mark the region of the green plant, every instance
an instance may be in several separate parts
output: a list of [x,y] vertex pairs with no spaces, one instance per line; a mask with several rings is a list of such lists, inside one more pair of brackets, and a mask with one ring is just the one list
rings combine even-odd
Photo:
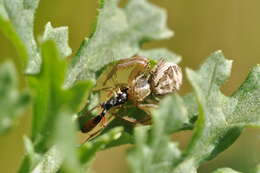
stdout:
[[[104,149],[130,143],[134,144],[127,156],[131,170],[136,173],[167,172],[181,173],[196,172],[197,168],[206,161],[211,159],[234,143],[245,127],[251,126],[260,127],[260,66],[258,65],[252,69],[246,80],[236,92],[228,97],[222,94],[219,88],[230,75],[232,61],[225,59],[223,54],[219,51],[213,53],[197,71],[186,69],[187,76],[194,90],[192,93],[182,96],[175,94],[162,99],[159,109],[153,111],[153,125],[134,128],[134,133],[125,126],[115,120],[102,134],[93,140],[77,148],[75,139],[76,129],[74,115],[78,112],[84,98],[90,98],[90,104],[94,104],[96,97],[91,93],[91,89],[94,85],[95,81],[103,67],[117,58],[129,57],[137,53],[155,59],[166,56],[170,61],[179,62],[181,57],[163,48],[144,50],[140,47],[144,42],[168,38],[173,34],[165,25],[166,15],[164,10],[144,0],[130,0],[125,8],[119,8],[116,0],[100,1],[100,10],[95,28],[90,38],[85,38],[69,66],[64,58],[72,53],[68,43],[68,31],[66,27],[53,28],[50,23],[46,24],[44,33],[39,44],[37,44],[33,35],[33,17],[40,0],[0,0],[0,28],[3,32],[15,45],[20,56],[26,64],[25,70],[28,83],[28,90],[18,94],[14,68],[9,64],[2,65],[0,72],[0,84],[9,83],[9,87],[0,86],[1,99],[9,101],[0,104],[2,113],[4,109],[4,116],[1,115],[0,133],[4,133],[11,125],[13,120],[29,103],[28,93],[30,93],[33,112],[32,129],[30,138],[26,137],[25,142],[26,154],[19,170],[20,173],[31,172],[84,172],[88,167],[97,152]],[[193,129],[193,136],[188,146],[184,151],[180,151],[176,143],[170,140],[169,135],[185,129]],[[224,168],[214,171],[226,173],[237,172],[228,168]],[[9,102],[10,96],[1,93],[16,93]],[[4,95],[8,99],[2,99]]]

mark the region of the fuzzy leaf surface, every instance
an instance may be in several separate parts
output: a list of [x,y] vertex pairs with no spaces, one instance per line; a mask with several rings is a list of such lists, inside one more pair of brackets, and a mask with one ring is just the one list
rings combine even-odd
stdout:
[[68,44],[68,39],[69,34],[68,31],[68,27],[61,27],[53,28],[53,27],[50,22],[48,22],[45,27],[45,30],[43,36],[43,41],[51,40],[55,41],[56,44],[58,49],[61,54],[61,57],[65,57],[69,56],[72,52],[72,51],[69,45]]
[[25,111],[25,109],[28,105],[30,99],[29,98],[29,93],[26,91],[20,91],[18,82],[17,75],[14,65],[10,62],[6,62],[0,65],[0,134],[2,134],[9,130],[14,124],[16,119]]
[[[174,34],[166,27],[166,15],[165,10],[158,7],[144,0],[132,0],[123,8],[118,8],[118,0],[104,0],[100,6],[100,10],[97,21],[95,31],[90,38],[86,38],[82,44],[77,54],[74,58],[71,65],[66,82],[66,86],[69,87],[79,80],[95,80],[95,72],[100,69],[105,65],[114,60],[131,57],[135,54],[139,54],[142,55],[141,44],[145,41],[163,39],[168,38]],[[152,52],[146,52],[145,55],[154,55],[167,56],[176,62],[180,60],[180,57],[164,49],[157,49]]]
[[176,161],[180,158],[181,154],[180,150],[178,148],[176,143],[172,142],[169,136],[172,132],[177,130],[183,126],[183,124],[188,123],[188,117],[186,108],[183,105],[183,100],[178,95],[174,95],[165,98],[160,105],[158,109],[153,111],[153,123],[150,130],[146,127],[137,127],[135,130],[135,146],[129,151],[128,159],[132,172],[137,173],[164,173],[171,172],[171,170],[176,163]]
[[231,145],[239,136],[244,128],[250,126],[260,127],[260,65],[253,67],[245,81],[236,92],[229,97],[221,93],[220,86],[227,80],[230,75],[232,62],[225,59],[223,54],[219,51],[217,51],[210,56],[198,71],[187,69],[188,78],[194,88],[198,104],[199,116],[194,128],[193,136],[189,145],[185,151],[182,160],[174,170],[174,173],[181,173],[189,170],[195,172],[199,165],[206,161],[211,159]]
[[40,68],[41,60],[37,45],[35,40],[33,31],[34,23],[34,14],[39,3],[39,0],[0,0],[0,28],[4,33],[13,43],[16,47],[20,55],[25,62],[27,67],[26,70],[27,73],[35,73],[39,72]]
[[[34,16],[40,0],[0,0],[0,28],[7,38],[10,39],[15,46],[24,64],[26,64],[26,68],[25,72],[29,74],[35,74],[40,72],[41,62],[41,54],[39,50],[39,46],[37,45],[36,40],[34,36]],[[67,27],[63,27],[53,28],[50,23],[47,23],[44,33],[43,40],[44,41],[51,39],[57,43],[57,46],[62,57],[70,56],[71,50],[68,44],[68,31]]]
[[[76,144],[75,137],[76,131],[71,115],[78,111],[78,108],[83,98],[88,92],[91,87],[92,83],[80,83],[69,89],[64,89],[63,87],[66,65],[65,61],[60,58],[60,54],[57,49],[53,41],[47,41],[42,44],[41,49],[41,55],[43,59],[42,67],[40,73],[29,77],[29,82],[31,89],[33,92],[33,98],[34,102],[33,109],[32,142],[33,147],[29,147],[32,152],[28,152],[27,158],[29,158],[29,162],[24,161],[20,169],[20,173],[33,171],[38,172],[55,172],[60,169],[64,172],[79,172],[79,162],[76,151]],[[37,160],[33,160],[32,155],[38,155]]]
[[50,134],[51,129],[53,128],[57,118],[57,116],[62,109],[69,109],[71,113],[74,113],[77,109],[86,93],[90,87],[92,83],[80,83],[76,85],[72,88],[67,90],[63,89],[64,73],[65,75],[66,65],[65,61],[61,59],[59,54],[55,45],[52,41],[48,41],[42,45],[41,50],[41,55],[43,58],[43,63],[41,72],[39,74],[30,76],[30,85],[34,93],[34,98],[33,117],[32,138],[34,142],[36,141],[40,143],[46,140]]
[[[221,52],[217,51],[210,56],[198,71],[187,70],[187,74],[195,92],[187,95],[181,98],[177,97],[172,100],[166,100],[170,98],[165,98],[159,108],[153,112],[153,124],[150,131],[142,127],[136,128],[135,138],[135,145],[129,154],[128,158],[132,172],[142,173],[149,172],[169,172],[180,173],[187,172],[196,173],[199,166],[206,161],[211,159],[231,145],[241,133],[244,128],[250,126],[259,127],[260,123],[260,66],[258,65],[251,70],[247,78],[237,91],[229,97],[222,94],[219,88],[228,78],[230,74],[232,61],[226,60]],[[160,152],[166,148],[162,143],[159,148],[153,148],[155,143],[159,143],[163,137],[169,140],[165,144],[170,143],[168,135],[177,130],[197,115],[199,116],[196,122],[193,136],[188,146],[184,151],[182,155],[174,158],[171,163],[163,162],[162,158],[166,158],[171,150]],[[220,169],[219,171],[232,171],[228,170]],[[158,134],[156,137],[151,134]],[[172,154],[173,157],[177,154]]]

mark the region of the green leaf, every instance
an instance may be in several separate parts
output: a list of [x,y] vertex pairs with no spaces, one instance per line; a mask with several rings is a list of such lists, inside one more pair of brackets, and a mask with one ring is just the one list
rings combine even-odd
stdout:
[[[176,143],[170,142],[170,141],[169,137],[168,137],[163,134],[159,134],[159,132],[155,132],[153,133],[158,133],[151,136],[153,137],[147,136],[147,131],[148,130],[143,127],[139,127],[135,129],[135,138],[136,138],[134,147],[129,153],[128,158],[127,158],[131,168],[132,172],[137,173],[149,173],[147,172],[154,173],[163,173],[170,172],[171,169],[175,163],[174,161],[178,159],[179,158],[181,154],[178,148]],[[158,137],[157,139],[155,138]]]
[[255,169],[254,173],[260,173],[260,164],[258,164]]
[[23,159],[23,161],[18,171],[20,173],[26,173],[31,171],[36,165],[40,160],[41,159],[41,155],[35,152],[34,147],[32,142],[28,137],[24,136],[24,143],[26,154]]
[[79,156],[81,164],[89,166],[90,165],[88,165],[95,155],[97,151],[104,149],[109,145],[119,138],[122,134],[123,132],[123,128],[121,127],[117,127],[115,128],[110,130],[106,133],[98,137],[91,141],[89,141],[83,144],[79,149]]
[[76,121],[72,122],[71,114],[64,111],[59,114],[56,123],[54,130],[53,137],[53,143],[56,147],[57,145],[57,150],[62,154],[61,158],[63,158],[63,163],[61,168],[62,172],[71,173],[79,173],[84,171],[80,168],[80,164],[77,153],[76,142],[76,136],[75,138],[76,132],[76,126],[75,122]]
[[188,116],[188,112],[185,106],[184,105],[183,107],[184,103],[181,97],[176,94],[175,95],[169,96],[163,99],[160,104],[160,108],[158,109],[153,111],[154,116],[159,119],[164,119],[162,120],[157,120],[160,121],[164,121],[164,126],[160,126],[163,127],[163,132],[167,134],[171,134],[176,131],[182,128],[183,128],[184,124],[187,124],[189,121]]
[[75,125],[72,121],[70,114],[67,114],[66,111],[62,111],[57,115],[57,120],[55,124],[55,127],[52,133],[51,139],[52,147],[48,151],[43,154],[39,154],[35,152],[33,144],[31,143],[29,139],[25,140],[27,154],[21,167],[19,173],[35,172],[36,173],[54,173],[59,170],[63,172],[72,173],[76,172],[78,173],[83,172],[80,166],[79,160],[78,159],[76,150],[77,150],[75,139],[76,130]]
[[5,62],[4,64],[1,64],[0,69],[0,135],[5,133],[8,130],[14,125],[16,120],[26,109],[28,105],[30,98],[29,100],[29,95],[27,91],[20,91],[16,72],[13,63],[9,62]]
[[45,30],[43,36],[43,41],[51,40],[55,41],[56,45],[59,50],[60,54],[61,52],[61,57],[65,57],[69,56],[72,52],[72,51],[68,44],[68,27],[63,27],[53,28],[50,22],[48,22],[45,27]]
[[70,89],[63,89],[63,83],[66,67],[65,61],[59,56],[61,55],[58,51],[53,41],[47,41],[41,44],[41,57],[43,57],[43,62],[41,72],[36,75],[28,76],[29,80],[29,84],[33,93],[33,102],[34,100],[33,110],[32,142],[26,142],[27,153],[21,166],[19,171],[20,173],[31,172],[56,172],[62,168],[62,172],[79,172],[80,169],[76,151],[75,138],[75,129],[72,115],[79,110],[78,108],[82,100],[86,95],[92,86],[92,83],[79,83]]
[[186,94],[186,95],[182,97],[186,108],[187,108],[188,114],[188,115],[190,122],[188,126],[193,126],[194,123],[198,116],[198,106],[196,98],[194,93],[190,93]]
[[[140,48],[141,43],[150,40],[164,39],[174,35],[166,26],[166,15],[165,10],[155,6],[145,0],[131,0],[124,9],[117,7],[119,0],[105,0],[101,5],[95,31],[90,38],[86,38],[82,44],[78,52],[74,58],[66,80],[66,86],[69,87],[79,80],[86,80],[95,79],[95,72],[103,67],[111,61],[129,57],[135,54],[142,54],[143,52]],[[156,49],[149,52],[144,52],[147,55],[159,55],[168,56],[175,61],[179,61],[179,57],[172,53],[164,49],[160,50]]]
[[0,0],[0,28],[3,32],[13,43],[16,47],[21,56],[25,62],[28,60],[26,72],[32,74],[30,73],[35,73],[39,72],[40,68],[41,60],[39,53],[34,36],[33,30],[34,18],[34,14],[40,0]]
[[[193,129],[194,125],[195,120],[196,121],[198,113],[198,105],[193,93],[190,93],[180,98],[180,96],[173,96],[176,98],[171,98],[171,96],[167,97],[163,100],[162,101],[159,112],[156,114],[164,114],[168,115],[168,119],[166,120],[168,123],[166,127],[166,133],[171,134],[178,131],[190,129]],[[125,131],[118,140],[117,140],[113,142],[109,145],[107,145],[108,148],[117,146],[125,144],[133,144],[134,142],[133,130],[134,126],[133,125],[126,122],[116,119],[109,123],[109,124],[106,128],[102,133],[106,133],[107,130],[118,126],[123,126],[125,130]],[[180,116],[169,116],[172,115],[177,115],[181,112]],[[128,112],[129,114],[129,110],[127,110]],[[150,128],[149,131],[151,130]]]
[[72,88],[67,90],[63,89],[63,82],[66,66],[65,61],[60,58],[54,43],[52,42],[44,42],[41,47],[41,55],[43,58],[43,63],[41,72],[39,74],[31,76],[29,79],[30,85],[34,94],[33,120],[32,133],[32,138],[36,145],[36,151],[44,151],[47,146],[48,138],[51,134],[49,133],[52,132],[54,127],[57,120],[57,115],[59,115],[60,111],[64,109],[69,110],[71,114],[75,113],[82,100],[86,96],[86,92],[90,89],[92,85],[90,82],[86,83],[79,83]]
[[[204,162],[213,158],[222,151],[232,144],[240,134],[244,127],[251,126],[259,126],[260,114],[260,65],[254,67],[249,74],[247,79],[235,93],[229,97],[225,96],[220,92],[219,88],[230,75],[231,65],[231,61],[225,59],[221,52],[213,53],[197,72],[188,69],[187,72],[189,79],[195,89],[195,93],[189,94],[181,98],[177,96],[167,97],[161,103],[158,110],[153,110],[153,124],[150,129],[146,127],[137,127],[135,135],[135,145],[129,154],[128,159],[132,172],[142,173],[149,172],[165,172],[184,173],[182,172],[196,173],[199,166]],[[189,145],[182,155],[174,158],[168,158],[171,149],[166,149],[170,142],[168,135],[182,128],[187,124],[191,127],[190,125],[198,113],[199,117],[195,125],[194,133],[191,141]],[[173,157],[177,154],[172,153],[171,157]]]
[[[39,0],[0,0],[0,28],[6,36],[6,37],[10,39],[17,48],[18,52],[23,60],[27,65],[26,73],[30,74],[34,74],[40,72],[41,59],[39,49],[36,43],[34,36],[33,30],[34,18],[34,14],[38,5]],[[65,57],[70,55],[72,51],[68,44],[68,27],[63,27],[53,28],[49,21],[46,25],[43,37],[43,41],[50,40],[55,41],[60,52],[62,57]]]
[[57,149],[57,146],[53,146],[43,155],[41,160],[33,170],[31,172],[30,170],[22,172],[21,171],[18,173],[24,173],[28,172],[37,173],[55,173],[59,170],[61,165],[63,161],[63,158],[61,152],[60,154],[60,150]]
[[164,99],[159,106],[159,109],[153,111],[153,124],[150,131],[147,127],[139,127],[135,129],[135,145],[129,153],[128,158],[129,162],[132,172],[139,173],[165,173],[170,172],[173,167],[178,159],[179,159],[181,154],[178,148],[176,143],[171,142],[169,135],[180,128],[186,123],[188,122],[188,117],[186,108],[183,106],[183,102],[181,98],[176,95],[172,95],[174,96],[169,96]]
[[237,171],[236,171],[230,168],[222,168],[218,169],[212,172],[213,173],[242,173]]
[[181,61],[181,56],[176,54],[172,52],[167,49],[163,48],[159,48],[155,49],[147,50],[142,50],[138,53],[143,56],[148,57],[151,59],[158,60],[162,58],[167,61],[169,62],[173,62],[178,63]]
[[3,34],[9,39],[10,39],[15,46],[23,62],[26,62],[27,60],[27,55],[26,48],[22,41],[19,37],[11,23],[9,19],[8,14],[6,11],[4,4],[4,0],[0,0],[0,30],[2,30]]
[[219,51],[211,55],[198,71],[193,71],[189,69],[187,71],[188,78],[195,90],[196,97],[198,101],[199,118],[198,118],[192,139],[189,145],[185,151],[182,160],[174,170],[174,173],[181,173],[190,170],[196,171],[197,167],[204,162],[213,158],[232,144],[233,144],[244,128],[248,126],[260,126],[260,67],[259,65],[253,68],[249,74],[246,80],[236,92],[232,96],[228,97],[222,94],[220,90],[220,87],[230,75],[231,67],[231,61],[225,59],[222,53]]

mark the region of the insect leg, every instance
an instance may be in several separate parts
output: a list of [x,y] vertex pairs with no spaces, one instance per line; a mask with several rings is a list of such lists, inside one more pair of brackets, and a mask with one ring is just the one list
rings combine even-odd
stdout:
[[91,134],[89,134],[89,136],[84,140],[83,144],[92,139],[96,136],[101,132],[103,128]]

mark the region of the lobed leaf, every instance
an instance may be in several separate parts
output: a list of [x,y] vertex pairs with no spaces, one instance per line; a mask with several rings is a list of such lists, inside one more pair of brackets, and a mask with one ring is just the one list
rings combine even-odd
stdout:
[[55,172],[60,169],[62,164],[62,171],[69,172],[79,172],[79,164],[76,153],[75,140],[75,129],[73,125],[72,116],[77,111],[80,104],[85,95],[91,87],[92,83],[79,83],[72,88],[67,90],[63,89],[63,82],[66,66],[65,62],[61,59],[54,42],[50,41],[42,43],[41,50],[41,55],[43,58],[42,68],[40,74],[29,76],[29,82],[31,89],[34,93],[33,98],[34,101],[33,110],[32,143],[33,143],[33,154],[39,156],[37,160],[33,159],[29,151],[22,165],[20,170],[24,170],[23,168],[29,168],[24,171],[27,172],[33,171],[37,172]]
[[183,124],[188,123],[188,118],[187,111],[185,107],[183,107],[183,102],[181,98],[177,95],[173,95],[165,98],[160,105],[158,109],[153,111],[153,123],[150,130],[146,127],[137,127],[135,130],[135,146],[129,151],[128,159],[132,172],[139,173],[158,173],[163,172],[161,173],[171,172],[172,167],[177,163],[176,161],[181,157],[181,153],[177,147],[177,144],[171,141],[169,136],[172,132],[182,128]]
[[[196,100],[193,93],[190,93],[182,97],[176,95],[174,99],[170,97],[166,97],[162,102],[160,105],[161,108],[157,114],[163,114],[168,115],[166,130],[167,134],[171,134],[178,131],[190,129],[193,129],[194,125],[195,120],[196,121],[198,113],[198,106]],[[135,125],[131,124],[127,123],[129,122],[122,121],[119,119],[114,119],[113,121],[109,123],[107,127],[103,130],[101,134],[105,133],[110,129],[119,126],[123,126],[125,131],[121,136],[120,138],[113,142],[109,145],[107,145],[108,148],[113,147],[120,145],[127,144],[133,144],[134,142],[134,133],[133,135]],[[126,114],[129,115],[130,108],[129,110],[128,108],[127,113],[123,113],[122,116]],[[152,128],[148,127],[148,133],[150,133],[151,129]],[[173,115],[178,115],[180,112],[180,116],[170,116]],[[137,113],[139,117],[141,112]]]
[[[34,36],[34,15],[39,3],[39,0],[0,0],[0,28],[6,36],[6,37],[10,39],[17,49],[24,63],[26,63],[26,73],[31,74],[35,74],[40,72],[41,61],[41,57],[39,49]],[[71,54],[71,50],[68,44],[68,30],[66,27],[52,28],[51,24],[47,23],[44,34],[43,39],[45,41],[51,39],[55,41],[60,52],[62,57],[68,56]]]
[[14,125],[16,120],[26,109],[29,103],[29,94],[26,90],[20,91],[17,76],[14,65],[10,62],[6,62],[2,64],[1,63],[0,70],[0,120],[0,135],[5,133],[7,131]]
[[50,22],[48,22],[45,27],[45,30],[43,36],[43,41],[51,40],[55,41],[56,45],[58,49],[61,54],[61,57],[65,57],[69,56],[72,52],[72,51],[68,44],[68,27],[63,27],[53,28]]
[[[150,40],[168,38],[174,34],[166,27],[166,14],[164,10],[149,3],[145,0],[131,0],[123,9],[118,7],[118,0],[107,0],[101,3],[100,10],[96,26],[95,31],[90,38],[86,38],[83,42],[78,52],[72,62],[66,81],[66,86],[68,87],[72,86],[76,82],[82,80],[91,80],[95,79],[95,72],[114,60],[130,57],[135,54],[141,54],[144,52],[140,48],[141,43]],[[164,56],[167,55],[173,59],[173,61],[179,61],[180,57],[164,49],[159,50],[158,49],[145,52],[146,55],[159,54]]]
[[91,141],[89,141],[83,144],[79,149],[79,156],[81,164],[89,166],[89,164],[90,162],[98,151],[104,149],[109,145],[119,138],[122,134],[123,132],[123,128],[121,127],[117,127],[115,128],[110,130],[106,133],[98,137]]
[[35,167],[31,172],[31,170],[27,170],[22,172],[21,171],[18,173],[25,173],[29,172],[36,173],[55,173],[59,170],[61,165],[63,161],[62,155],[59,150],[58,150],[56,146],[54,146],[51,148],[43,155],[41,160]]
[[[220,92],[220,87],[230,75],[231,67],[231,61],[225,59],[222,53],[219,51],[211,55],[198,71],[194,71],[187,69],[187,75],[195,90],[195,93],[189,94],[181,98],[175,95],[173,101],[169,98],[165,98],[160,105],[158,110],[153,111],[153,124],[150,130],[140,127],[136,130],[135,137],[135,145],[129,154],[129,163],[133,172],[168,172],[181,173],[185,172],[196,173],[199,166],[204,162],[211,159],[228,147],[235,141],[245,127],[252,126],[259,126],[260,112],[260,66],[253,67],[246,80],[236,92],[232,96],[228,97],[224,95]],[[167,158],[170,151],[169,149],[164,152],[160,151],[166,149],[165,145],[170,143],[168,135],[182,127],[188,122],[188,126],[190,126],[191,120],[196,118],[197,113],[199,116],[195,126],[194,133],[189,145],[184,151],[182,155],[175,158],[169,163],[165,162],[163,158]],[[220,169],[217,171],[232,171],[229,169]],[[154,144],[159,144],[160,148],[156,148]],[[165,138],[169,140],[160,143]]]
[[231,68],[231,61],[225,59],[222,53],[219,51],[211,55],[198,71],[187,70],[188,78],[195,90],[196,97],[198,101],[199,117],[196,123],[192,140],[187,148],[181,161],[173,172],[178,173],[185,172],[186,169],[196,170],[199,165],[206,161],[211,159],[231,145],[237,139],[244,128],[248,126],[259,126],[260,114],[260,69],[259,65],[253,68],[249,74],[246,80],[236,92],[232,96],[228,97],[222,94],[219,88],[228,77],[229,77]]
[[[43,142],[50,135],[49,132],[53,130],[54,125],[57,119],[57,115],[59,114],[59,111],[65,108],[70,110],[72,114],[76,111],[81,102],[85,95],[85,92],[90,88],[92,84],[90,82],[86,83],[80,83],[74,87],[68,90],[63,90],[63,82],[66,66],[65,62],[59,58],[59,54],[52,41],[51,42],[43,43],[42,48],[43,65],[42,69],[40,73],[29,78],[31,88],[34,92],[34,103],[35,101],[33,117],[32,137],[33,141],[38,140],[39,143]],[[35,138],[38,137],[38,139]]]
[[13,43],[17,48],[20,55],[24,61],[28,60],[26,72],[29,73],[35,73],[39,72],[40,68],[41,60],[36,42],[34,36],[33,32],[34,20],[34,14],[40,0],[0,0],[0,23],[0,27],[6,35]]
[[156,49],[146,50],[142,50],[138,53],[143,56],[148,57],[151,59],[158,60],[162,58],[165,60],[169,62],[173,62],[178,63],[181,61],[181,56],[174,53],[165,48],[154,48]]
[[72,173],[78,173],[82,172],[83,173],[83,170],[80,164],[77,153],[76,140],[75,133],[76,135],[76,127],[75,120],[73,123],[71,117],[71,113],[66,113],[66,111],[60,113],[56,122],[55,127],[53,134],[53,143],[57,148],[58,152],[61,153],[63,161],[61,168],[61,172]]

